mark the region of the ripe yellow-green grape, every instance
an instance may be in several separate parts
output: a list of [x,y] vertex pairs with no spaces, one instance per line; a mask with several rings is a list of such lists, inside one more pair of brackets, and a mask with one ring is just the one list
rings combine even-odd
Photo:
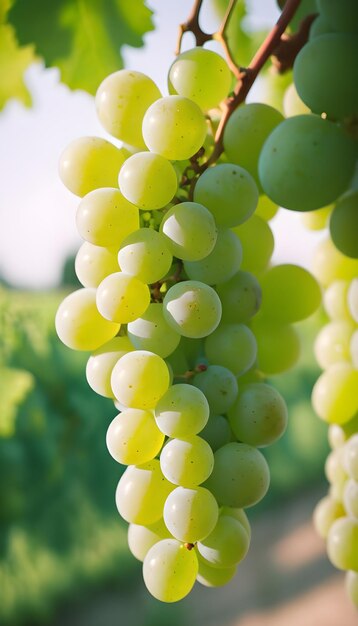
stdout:
[[222,506],[220,510],[220,515],[224,515],[233,517],[245,528],[250,540],[251,536],[251,529],[249,521],[247,516],[244,510],[240,508],[234,508],[226,506]]
[[338,499],[342,501],[343,497],[343,493],[345,484],[348,478],[347,474],[344,469],[342,462],[342,448],[330,452],[326,460],[325,467],[325,472],[327,479],[334,489],[333,490]]
[[242,248],[240,240],[230,229],[224,228],[220,228],[217,233],[217,238],[214,247],[208,255],[200,260],[196,261],[184,261],[184,269],[189,278],[212,285],[220,284],[227,281],[239,270],[242,259]]
[[97,246],[85,241],[79,249],[75,261],[75,271],[78,279],[84,287],[97,287],[104,278],[110,274],[119,271],[117,253],[117,249],[101,247]]
[[168,272],[172,263],[172,255],[162,234],[151,228],[140,228],[132,233],[122,241],[118,255],[118,262],[123,272],[134,276],[146,284],[151,284],[163,278]]
[[120,324],[105,319],[99,312],[96,305],[96,290],[89,288],[82,288],[72,293],[63,300],[58,309],[56,314],[55,323],[57,333],[61,341],[67,346],[75,350],[91,351],[95,350],[114,337],[118,332],[120,328]]
[[328,368],[335,363],[342,361],[350,362],[350,344],[353,333],[356,327],[353,321],[345,320],[338,320],[328,323],[321,329],[316,338],[314,346],[314,351],[316,359],[322,369]]
[[316,532],[325,540],[328,536],[329,531],[332,525],[337,519],[346,515],[344,507],[341,502],[336,500],[329,496],[326,496],[319,501],[314,509],[313,520]]
[[96,350],[90,357],[87,362],[86,369],[86,374],[87,382],[94,391],[100,395],[110,398],[114,398],[111,383],[111,377],[112,371],[117,361],[128,352],[133,351],[134,347],[127,336],[123,336],[115,337]]
[[197,555],[199,568],[197,577],[197,581],[201,584],[207,587],[217,587],[225,585],[235,576],[237,570],[237,566],[233,565],[229,567],[218,567],[211,565],[197,550]]
[[150,302],[150,292],[148,286],[134,276],[120,272],[116,272],[106,277],[100,284],[97,290],[96,301],[99,312],[107,319],[125,324],[135,320],[146,311]]
[[114,459],[119,463],[127,465],[137,465],[145,463],[151,460],[158,454],[162,447],[164,440],[164,436],[158,428],[155,422],[152,412],[147,410],[128,408],[115,417],[111,422],[107,431],[106,442],[109,452]]
[[196,554],[194,550],[188,550],[186,546],[174,539],[164,539],[150,548],[144,560],[143,567],[143,575],[144,581],[148,589],[153,596],[160,601],[169,603],[178,601],[185,597],[191,590],[194,585],[198,571],[198,562]]
[[217,327],[220,321],[222,309],[220,300],[216,292],[209,285],[198,281],[188,280],[173,285],[167,292],[163,301],[163,313],[166,320],[171,327],[182,336],[193,338],[201,338],[210,335]]
[[231,86],[232,75],[228,66],[224,59],[218,54],[210,50],[201,47],[197,47],[185,51],[178,55],[169,70],[168,79],[169,93],[184,96],[195,102],[204,112],[217,106],[228,94]]
[[356,370],[348,363],[342,362],[333,365],[320,375],[314,386],[312,394],[312,401],[314,409],[320,418],[329,423],[344,424],[353,418],[358,409],[358,397],[357,393],[358,383],[358,370]]
[[127,329],[128,335],[133,345],[138,349],[153,352],[164,358],[173,353],[179,344],[181,337],[177,332],[172,329],[166,321],[163,314],[163,305],[160,303],[151,303],[143,314],[134,321],[129,323]]
[[328,205],[328,206],[314,211],[303,213],[301,217],[302,222],[307,229],[315,231],[322,230],[327,227],[328,227],[329,219],[333,209],[333,205]]
[[348,479],[344,487],[343,494],[343,501],[345,509],[348,515],[357,519],[358,521],[358,482],[352,479]]
[[129,524],[127,536],[128,542],[128,546],[131,552],[139,561],[143,561],[147,553],[152,546],[163,539],[172,537],[169,532],[164,523],[162,518],[150,525],[146,526],[135,524]]
[[330,561],[339,569],[348,570],[352,570],[358,572],[358,520],[353,518],[343,517],[335,521],[330,528],[327,540],[327,550]]
[[129,157],[123,165],[120,171],[118,180],[121,191],[126,199],[145,211],[159,209],[168,204],[176,193],[178,184],[176,172],[172,164],[166,159],[160,155],[148,152],[139,152]]
[[349,312],[353,319],[358,323],[358,278],[354,277],[349,287],[347,296]]
[[270,198],[264,194],[259,196],[258,204],[255,211],[255,215],[266,221],[269,221],[274,218],[277,213],[279,209],[278,205],[273,202]]
[[184,439],[188,436],[194,435],[201,431],[207,423],[209,416],[209,407],[208,402],[203,392],[195,387],[187,384],[177,384],[170,387],[161,398],[155,408],[155,418],[158,426],[165,435]]
[[351,315],[348,304],[348,290],[351,283],[347,280],[340,279],[342,280],[336,280],[328,286],[323,295],[323,305],[328,316],[333,320],[351,320]]
[[174,256],[187,261],[197,261],[206,257],[211,253],[217,240],[217,231],[215,221],[212,214],[202,205],[196,202],[183,202],[176,205],[165,214],[160,226],[160,231],[165,238],[168,248]]
[[335,424],[331,424],[328,428],[328,441],[331,448],[333,450],[337,449],[343,446],[346,440],[346,436],[342,428]]
[[221,514],[215,527],[211,533],[207,537],[197,544],[198,551],[204,559],[214,566],[219,567],[229,567],[235,565],[244,559],[248,551],[250,543],[250,539],[244,527],[234,517]]
[[101,188],[93,191],[86,195],[81,201],[78,207],[76,215],[76,223],[79,234],[87,241],[98,246],[116,246],[117,250],[123,239],[131,233],[139,228],[139,213],[138,208],[126,200],[122,194],[118,189],[110,188]]
[[288,324],[278,323],[272,320],[268,320],[261,316],[253,319],[251,323],[251,327],[257,342],[257,366],[259,370],[267,375],[277,374],[285,371],[291,368],[297,362],[300,352],[300,340],[296,330],[292,325]]
[[119,359],[112,372],[111,381],[112,389],[115,396],[124,406],[132,408],[151,409],[155,407],[160,399],[168,389],[170,380],[169,371],[165,361],[160,357],[152,352],[140,350],[136,350],[128,353]]
[[257,348],[255,337],[250,329],[243,324],[223,324],[208,336],[205,342],[205,353],[210,363],[215,363],[230,370],[235,376],[239,376],[249,370],[256,360]]
[[106,140],[99,137],[83,137],[74,140],[67,146],[60,156],[59,169],[59,175],[64,185],[75,194],[82,197],[93,190],[104,187],[117,187],[118,174],[121,167],[125,160],[125,155],[123,150],[118,148]]
[[161,471],[159,461],[154,459],[146,463],[137,466],[133,465],[128,466],[119,481],[116,492],[116,505],[119,513],[127,522],[142,525],[150,525],[157,521],[162,517],[163,507],[167,497],[173,489],[173,485],[165,479]]
[[255,276],[249,272],[239,271],[228,281],[217,286],[217,291],[223,307],[222,318],[223,322],[231,323],[246,322],[256,314],[260,307],[262,298],[262,291],[259,283]]
[[206,136],[207,128],[204,115],[196,103],[183,96],[172,95],[156,100],[147,110],[143,119],[142,130],[145,143],[149,150],[171,160],[185,160],[196,154],[203,144]]
[[241,241],[242,249],[242,261],[240,269],[252,272],[258,274],[266,269],[272,255],[274,248],[274,237],[271,228],[264,219],[255,214],[243,224],[233,229]]
[[176,438],[168,441],[165,445],[160,456],[160,463],[163,474],[170,482],[184,487],[193,488],[202,483],[209,477],[212,471],[214,462],[214,458],[212,450],[209,444],[202,438],[195,435],[182,439]]
[[338,280],[353,280],[358,274],[358,259],[349,258],[338,251],[329,237],[318,245],[314,253],[312,261],[312,271],[315,276],[323,286],[327,286]]
[[220,365],[209,365],[205,370],[196,374],[192,381],[193,385],[197,387],[204,393],[209,405],[211,413],[215,415],[225,414],[235,401],[238,391],[237,381],[233,373],[228,369]]
[[353,479],[358,482],[358,433],[352,436],[345,444],[342,453],[342,462],[345,470],[349,476]]
[[130,145],[140,148],[145,147],[142,135],[142,121],[147,108],[156,100],[162,96],[159,89],[151,79],[141,72],[123,69],[107,76],[98,88],[95,101],[98,117],[105,129],[113,136]]
[[165,524],[172,535],[180,541],[191,543],[195,543],[207,537],[212,531],[217,523],[219,512],[218,506],[214,495],[207,489],[203,487],[190,488],[176,487],[168,496],[165,503],[163,516]]

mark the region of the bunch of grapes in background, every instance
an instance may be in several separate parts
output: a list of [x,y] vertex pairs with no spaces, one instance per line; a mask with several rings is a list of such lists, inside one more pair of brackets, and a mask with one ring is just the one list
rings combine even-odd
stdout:
[[[85,375],[94,392],[113,399],[119,412],[108,428],[107,446],[115,461],[128,466],[117,485],[116,502],[119,513],[129,523],[128,540],[132,554],[143,562],[143,577],[150,592],[161,601],[175,602],[189,593],[196,580],[207,586],[219,586],[231,580],[250,547],[250,526],[244,510],[262,500],[269,486],[269,469],[261,449],[278,440],[287,426],[287,410],[284,400],[266,378],[291,368],[299,357],[299,340],[294,324],[310,316],[319,306],[322,292],[315,278],[303,268],[290,264],[269,266],[275,242],[269,224],[280,205],[290,210],[307,211],[319,209],[339,200],[334,211],[345,202],[339,197],[348,189],[354,170],[356,147],[350,135],[356,92],[353,87],[349,106],[321,117],[320,103],[307,102],[298,84],[307,72],[299,66],[307,48],[328,34],[308,42],[296,59],[295,88],[312,113],[285,118],[275,108],[261,103],[244,104],[231,113],[222,136],[222,150],[215,159],[215,132],[223,111],[218,107],[231,91],[233,77],[224,59],[210,50],[196,47],[179,55],[168,72],[169,95],[163,97],[151,79],[138,71],[122,70],[108,76],[99,87],[96,98],[97,114],[106,131],[123,143],[120,148],[102,138],[87,137],[73,141],[61,156],[60,175],[65,185],[81,198],[76,217],[77,229],[85,241],[76,256],[75,271],[83,287],[65,298],[56,315],[57,334],[70,349],[91,351]],[[358,372],[345,364],[342,386],[353,385]],[[341,238],[343,218],[334,229]],[[349,59],[352,53],[351,35],[347,35]],[[339,98],[332,92],[332,108]],[[352,533],[356,552],[357,530]]]

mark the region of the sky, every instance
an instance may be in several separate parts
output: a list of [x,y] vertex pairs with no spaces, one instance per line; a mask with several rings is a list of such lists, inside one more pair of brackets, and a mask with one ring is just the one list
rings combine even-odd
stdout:
[[[74,138],[86,135],[95,135],[109,138],[96,118],[93,98],[84,92],[72,92],[60,82],[59,72],[55,69],[44,69],[41,64],[33,64],[26,73],[26,81],[33,98],[33,107],[29,110],[16,101],[8,102],[0,117],[0,274],[15,286],[36,289],[55,287],[59,282],[65,257],[77,251],[82,242],[75,228],[75,214],[79,199],[64,187],[58,176],[58,160],[62,151]],[[178,24],[186,19],[193,0],[149,0],[147,4],[153,9],[156,29],[145,36],[145,47],[140,49],[124,48],[125,67],[148,73],[162,91],[166,94],[166,74],[173,59]],[[271,223],[276,241],[273,262],[294,262],[309,268],[312,251],[322,234],[307,232],[302,225],[298,214],[282,210]],[[252,14],[250,24],[254,29],[269,28],[278,16],[275,0],[251,0]],[[208,30],[215,29],[215,22],[210,11],[201,25]],[[185,47],[193,45],[188,36]]]

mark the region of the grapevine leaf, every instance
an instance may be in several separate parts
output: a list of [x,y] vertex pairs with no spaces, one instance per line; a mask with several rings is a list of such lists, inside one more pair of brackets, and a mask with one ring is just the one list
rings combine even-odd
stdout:
[[124,44],[136,47],[143,45],[143,33],[153,29],[151,13],[142,0],[107,0],[45,0],[17,0],[10,12],[10,19],[16,29],[17,36],[21,44],[35,43],[36,53],[43,57],[46,66],[56,66],[60,68],[62,81],[73,89],[83,89],[94,94],[100,82],[110,73],[123,67],[121,49]]
[[35,382],[34,378],[31,373],[25,370],[16,369],[5,367],[0,367],[0,391],[1,403],[0,426],[0,437],[7,437],[12,436],[15,430],[15,421],[18,408],[25,399],[34,386]]

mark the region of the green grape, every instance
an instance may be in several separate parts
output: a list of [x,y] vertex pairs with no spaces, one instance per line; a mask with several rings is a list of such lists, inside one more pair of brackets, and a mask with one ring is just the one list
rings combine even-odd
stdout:
[[286,90],[284,94],[283,103],[283,110],[286,118],[298,115],[309,114],[311,111],[301,99],[298,94],[294,83],[291,83]]
[[331,496],[326,496],[319,501],[314,510],[313,517],[314,526],[316,531],[321,538],[327,539],[329,531],[333,523],[339,518],[345,516],[345,510],[341,502],[334,500]]
[[357,369],[358,369],[358,328],[352,335],[350,343],[350,355],[353,366]]
[[169,70],[168,79],[169,93],[184,96],[195,102],[202,110],[206,111],[217,106],[228,94],[230,90],[232,77],[230,70],[224,59],[218,54],[210,50],[199,47],[187,50],[178,55]]
[[332,204],[327,206],[311,212],[307,212],[302,214],[301,218],[304,225],[307,229],[315,231],[322,230],[328,226],[328,222],[333,208]]
[[99,137],[82,137],[72,141],[65,149],[60,156],[59,169],[59,175],[64,185],[75,194],[82,197],[93,190],[103,187],[116,187],[118,178],[119,171],[125,159],[125,155],[123,150],[118,148],[106,140]]
[[104,278],[110,274],[119,271],[119,266],[117,256],[117,250],[96,246],[86,241],[81,246],[76,256],[75,263],[75,271],[78,279],[84,287],[97,287]]
[[235,565],[244,559],[248,551],[250,543],[250,539],[244,527],[232,516],[220,515],[217,524],[211,533],[203,540],[197,544],[198,551],[204,559],[217,568],[228,567]]
[[240,226],[235,228],[234,231],[238,236],[242,245],[242,258],[241,269],[256,273],[260,273],[266,269],[272,255],[274,248],[274,237],[271,229],[265,220],[254,214],[250,219]]
[[342,460],[344,468],[347,473],[349,477],[358,482],[358,434],[354,434],[346,443],[343,449]]
[[358,256],[358,191],[354,191],[342,197],[337,203],[331,215],[329,226],[330,230],[330,234],[333,242],[340,252],[349,257],[357,258]]
[[79,234],[87,241],[98,246],[113,246],[118,248],[123,239],[131,233],[139,228],[139,213],[137,207],[127,201],[118,189],[106,188],[93,190],[83,198],[78,207],[76,217],[76,223]]
[[201,281],[211,285],[218,284],[228,281],[238,270],[242,260],[242,247],[239,239],[230,229],[218,229],[216,242],[211,252],[204,259],[197,261],[184,261],[184,267],[185,271],[189,278]]
[[317,335],[314,346],[314,351],[316,359],[321,368],[325,369],[336,363],[343,361],[350,361],[350,342],[355,327],[353,323],[347,320],[336,320],[324,326]]
[[87,381],[91,388],[98,394],[110,398],[114,397],[111,385],[111,375],[114,367],[118,360],[128,352],[133,351],[133,346],[128,337],[124,336],[115,337],[97,349],[90,357],[87,362],[86,369],[86,375]]
[[192,543],[202,540],[210,534],[217,523],[219,512],[218,506],[214,496],[209,490],[202,487],[198,487],[191,489],[180,487],[176,487],[168,496],[165,503],[163,516],[166,525],[171,534],[180,541]]
[[168,389],[166,393],[162,396],[155,408],[155,419],[160,430],[169,437],[184,438],[194,435],[201,431],[207,423],[209,416],[209,406],[205,395],[197,388],[187,384],[176,384]]
[[147,553],[152,546],[163,539],[170,538],[170,534],[166,527],[162,518],[153,524],[146,526],[135,524],[129,524],[127,537],[128,539],[128,547],[137,560],[143,561]]
[[233,517],[243,526],[247,533],[250,541],[251,537],[251,529],[249,521],[247,516],[244,510],[239,508],[234,508],[225,506],[220,509],[220,515],[224,515]]
[[185,378],[186,373],[190,370],[188,359],[186,355],[183,350],[182,342],[183,338],[182,336],[178,346],[165,360],[168,365],[169,365],[173,373],[173,378]]
[[150,292],[148,286],[135,277],[123,272],[116,272],[106,277],[100,284],[97,289],[96,302],[99,311],[106,319],[120,323],[127,323],[133,321],[138,317],[143,314],[148,307],[150,302]]
[[353,141],[334,123],[314,115],[301,115],[286,119],[274,129],[263,146],[259,161],[259,173],[262,186],[265,192],[274,202],[288,209],[298,211],[309,211],[321,208],[335,201],[346,189],[353,175],[356,156],[356,148]]
[[346,517],[342,517],[335,521],[330,528],[327,541],[327,550],[329,559],[338,569],[358,571],[358,520]]
[[118,262],[123,272],[135,276],[144,283],[149,284],[154,283],[164,277],[168,272],[172,263],[172,256],[169,250],[164,237],[158,232],[150,228],[140,228],[132,233],[122,241],[118,255]]
[[156,100],[161,97],[161,93],[153,81],[141,72],[123,69],[107,76],[98,88],[95,101],[98,117],[105,129],[113,136],[128,144],[141,148],[145,147],[142,135],[142,121],[147,108]]
[[232,429],[238,440],[253,446],[260,447],[270,445],[282,436],[287,426],[288,414],[286,403],[280,393],[273,387],[264,383],[253,383],[243,387],[239,392],[238,398],[235,403],[228,412],[229,421]]
[[340,2],[336,2],[332,0],[316,0],[318,9],[321,16],[335,29],[340,32],[358,32],[358,8],[356,0],[340,0]]
[[[328,33],[315,38],[304,45],[296,57],[293,67],[294,82],[300,97],[314,113],[320,114],[324,112],[330,119],[339,120],[355,116],[358,109],[358,90],[356,81],[352,80],[356,67],[356,61],[358,57],[358,47],[355,35],[350,35],[346,33]],[[335,80],[335,89],[332,89],[332,72],[334,72]]]
[[180,341],[180,335],[171,328],[167,323],[163,315],[163,305],[160,303],[151,303],[142,316],[129,323],[127,328],[128,336],[136,349],[143,350],[147,350],[155,353],[164,358],[171,354],[177,347]]
[[182,487],[193,488],[202,483],[209,477],[212,471],[214,460],[213,453],[209,444],[202,438],[195,435],[182,439],[175,438],[168,441],[161,452],[160,459],[161,470],[166,478],[171,482]]
[[321,301],[321,290],[315,278],[306,270],[302,267],[290,264],[283,264],[272,267],[266,272],[261,281],[262,293],[262,312],[266,317],[278,322],[289,323],[297,322],[307,318],[315,312],[319,306]]
[[116,491],[116,505],[119,513],[127,522],[142,525],[150,525],[157,521],[162,517],[163,507],[167,497],[173,489],[173,485],[165,479],[161,471],[159,461],[154,459],[146,463],[137,466],[133,465],[128,466],[120,479]]
[[344,444],[346,440],[346,436],[342,428],[335,424],[331,424],[328,428],[328,441],[331,449],[336,449],[340,448]]
[[273,201],[264,194],[262,194],[259,198],[258,204],[255,211],[255,215],[266,221],[270,221],[277,214],[278,210],[278,205],[272,202]]
[[228,421],[224,416],[220,415],[210,415],[209,419],[204,429],[200,432],[200,436],[207,441],[211,448],[215,452],[219,448],[226,444],[230,442],[231,438],[231,432],[230,427]]
[[96,290],[91,288],[82,288],[72,293],[65,298],[60,305],[56,313],[55,324],[57,333],[61,341],[70,348],[76,350],[93,351],[114,337],[118,332],[120,328],[120,324],[104,319],[97,309],[96,302]]
[[338,449],[331,452],[328,456],[326,460],[325,467],[325,473],[328,480],[332,487],[332,492],[334,495],[336,500],[342,501],[343,497],[344,487],[348,477],[346,473],[342,464],[342,449]]
[[192,381],[193,385],[200,389],[206,396],[211,412],[216,415],[225,414],[235,401],[238,391],[238,387],[236,379],[233,373],[228,369],[220,365],[209,365],[205,370],[196,374]]
[[241,508],[252,506],[261,500],[267,492],[270,478],[268,465],[263,455],[255,448],[246,444],[242,443],[231,442],[217,450],[214,455],[214,468],[212,473],[205,485],[212,492],[219,503],[225,506]]
[[312,396],[312,401],[314,409],[320,418],[329,423],[344,424],[350,420],[358,410],[358,398],[356,392],[358,384],[358,370],[356,370],[348,363],[343,362],[334,364],[319,377],[314,386]]
[[128,408],[115,417],[110,424],[107,433],[106,442],[108,450],[112,457],[119,463],[127,465],[137,465],[145,463],[153,459],[160,451],[164,442],[164,436],[158,428],[151,412],[147,410]]
[[255,338],[251,330],[243,324],[233,324],[229,325],[222,325],[205,340],[205,352],[210,363],[215,363],[231,370],[234,375],[238,376],[249,370],[255,361],[257,352],[257,347]]
[[337,29],[331,26],[329,22],[321,15],[317,15],[310,28],[309,35],[309,40],[315,39],[315,38],[328,33],[335,32]]
[[236,109],[230,117],[226,126],[223,139],[224,149],[229,161],[242,167],[249,172],[259,186],[258,169],[258,162],[261,150],[265,141],[275,127],[284,120],[283,115],[274,108],[266,104],[260,103],[243,104],[243,105]]
[[236,565],[230,566],[231,567],[220,568],[213,566],[201,556],[201,555],[198,551],[197,555],[199,568],[197,577],[197,581],[201,584],[207,587],[217,587],[225,585],[235,576],[237,570]]
[[353,319],[358,323],[358,278],[353,278],[348,290],[347,296],[349,312]]
[[181,340],[180,345],[189,366],[189,369],[193,370],[197,370],[197,366],[201,370],[204,363],[203,362],[203,355],[204,339],[193,339],[182,337]]
[[144,409],[153,409],[169,387],[169,370],[164,360],[160,357],[152,352],[141,350],[137,350],[128,353],[120,358],[112,371],[111,382],[113,392],[116,398],[126,407]]
[[204,143],[207,127],[204,115],[196,103],[183,96],[172,95],[156,100],[147,110],[143,119],[142,131],[144,140],[149,150],[171,160],[185,160],[197,153]]
[[358,519],[358,482],[352,479],[348,479],[346,483],[344,488],[343,499],[345,509],[348,515],[357,519]]
[[348,290],[350,284],[348,280],[344,280],[336,280],[330,284],[324,292],[323,301],[324,307],[327,314],[332,320],[350,320],[351,318],[350,312],[348,306],[348,302],[347,298]]
[[354,605],[354,606],[358,608],[358,573],[353,571],[347,571],[345,578],[345,586],[347,594],[350,599]]
[[229,323],[246,322],[256,314],[260,307],[262,296],[261,288],[259,283],[254,275],[245,271],[239,271],[227,282],[218,285],[217,290],[219,296],[222,304],[222,318],[223,322]]
[[213,215],[218,226],[221,227],[234,227],[246,221],[252,214],[255,210],[258,202],[258,192],[256,184],[249,172],[235,164],[223,163],[209,168],[199,177],[194,190],[194,200],[204,205]]
[[338,280],[350,280],[354,278],[358,275],[358,259],[353,259],[345,256],[336,248],[330,238],[328,238],[320,242],[315,251],[312,261],[312,272],[323,286],[327,286],[331,283]]
[[161,223],[160,230],[164,236],[168,247],[174,256],[187,261],[196,261],[207,256],[213,249],[217,239],[217,231],[214,219],[211,213],[202,205],[195,202],[183,202],[176,205],[166,213]]
[[221,302],[216,292],[209,286],[203,282],[188,280],[173,285],[168,291],[163,301],[163,313],[166,320],[171,327],[177,332],[185,337],[198,338],[204,337],[213,332],[220,322],[221,316]]
[[166,159],[160,155],[148,152],[139,152],[129,157],[123,165],[119,174],[119,186],[125,198],[136,206],[145,211],[159,209],[168,204],[176,193],[178,184],[176,172],[172,164]]
[[178,541],[174,539],[164,539],[151,547],[144,560],[143,567],[143,577],[147,588],[152,595],[158,600],[169,603],[178,601],[188,595],[194,585],[198,571],[198,562],[196,554],[194,550],[190,550]]
[[267,375],[271,375],[280,373],[290,369],[297,362],[300,352],[300,340],[297,331],[292,325],[279,323],[260,317],[252,321],[252,330],[257,342],[257,355],[258,369]]

